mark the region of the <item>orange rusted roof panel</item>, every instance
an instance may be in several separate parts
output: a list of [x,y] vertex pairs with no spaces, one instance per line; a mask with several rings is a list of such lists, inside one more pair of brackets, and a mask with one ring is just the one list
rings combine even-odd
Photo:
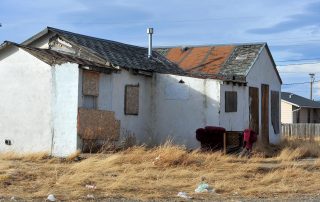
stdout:
[[196,68],[200,65],[201,65],[204,60],[205,60],[207,55],[211,48],[212,47],[193,47],[191,51],[179,64],[179,66],[185,70],[188,70]]
[[176,48],[170,48],[166,56],[167,59],[177,64],[189,53],[190,49],[188,50],[182,50],[182,48],[178,47]]
[[210,54],[208,56],[205,62],[203,68],[199,71],[206,73],[213,74],[218,74],[223,65],[229,57],[232,52],[234,48],[234,46],[216,46],[218,47],[214,47]]
[[179,47],[169,48],[167,53],[166,58],[175,63],[181,68],[190,72],[198,72],[212,74],[218,74],[223,65],[229,57],[235,47],[231,45],[227,45],[225,46],[209,46],[195,47],[181,48]]

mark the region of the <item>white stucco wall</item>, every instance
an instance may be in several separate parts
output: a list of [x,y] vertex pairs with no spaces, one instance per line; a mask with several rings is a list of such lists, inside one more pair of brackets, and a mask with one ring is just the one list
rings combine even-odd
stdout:
[[[129,135],[133,135],[137,138],[137,143],[150,143],[152,138],[151,118],[151,99],[152,77],[148,77],[140,75],[134,75],[125,70],[123,70],[118,73],[106,74],[100,72],[99,85],[99,95],[98,97],[97,108],[101,110],[106,110],[115,112],[116,119],[121,121],[120,140],[122,140],[125,136]],[[125,85],[135,85],[139,84],[139,115],[125,115],[124,110]],[[82,69],[80,69],[79,92],[79,107],[83,107],[82,80]]]
[[[0,92],[1,96],[0,103],[0,152],[12,151],[17,152],[50,152],[52,140],[52,130],[53,126],[52,113],[52,95],[53,91],[52,86],[52,70],[50,66],[34,57],[23,50],[15,47],[9,47],[4,49],[0,53]],[[12,145],[10,146],[4,144],[5,139],[11,140]]]
[[[220,81],[209,79],[200,79],[189,77],[177,76],[165,74],[156,74],[154,78],[154,85],[155,87],[153,93],[154,100],[152,108],[153,108],[153,119],[154,137],[157,143],[164,143],[168,138],[173,140],[175,143],[185,145],[190,148],[196,148],[200,146],[199,142],[195,139],[195,133],[196,129],[209,125],[219,125],[219,111],[220,89]],[[184,83],[179,83],[180,79],[184,81]]]
[[[260,131],[261,129],[261,84],[268,84],[269,86],[269,137],[270,143],[276,144],[280,142],[280,135],[282,134],[275,134],[273,128],[271,120],[271,91],[277,91],[281,93],[281,84],[279,79],[274,68],[271,60],[267,52],[266,48],[264,48],[261,52],[259,56],[249,72],[246,79],[247,79],[248,85],[249,86],[255,87],[259,88],[259,113]],[[281,109],[281,95],[280,93],[279,96],[279,106]],[[281,119],[281,112],[279,115],[279,122]],[[281,126],[280,122],[279,125]],[[248,115],[249,117],[249,112]]]
[[56,156],[67,156],[71,154],[77,150],[77,125],[78,103],[78,91],[79,73],[79,69],[77,64],[66,63],[61,65],[55,65],[53,68],[53,75],[54,79],[53,83],[54,89],[54,99],[53,103],[54,115],[53,147],[52,153]]
[[[220,109],[220,120],[219,125],[229,131],[242,131],[247,128],[248,128],[249,124],[249,106],[248,102],[249,100],[248,87],[246,86],[241,86],[235,85],[231,84],[222,84],[221,87],[220,96],[221,100]],[[237,111],[235,112],[225,112],[225,92],[228,91],[233,91],[237,92]]]

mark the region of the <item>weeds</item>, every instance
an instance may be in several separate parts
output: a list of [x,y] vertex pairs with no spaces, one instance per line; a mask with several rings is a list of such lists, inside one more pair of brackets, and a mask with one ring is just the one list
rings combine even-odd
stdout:
[[[184,146],[176,146],[169,142],[161,146],[149,149],[143,146],[137,146],[112,154],[94,154],[81,161],[71,161],[79,155],[79,152],[67,158],[67,161],[60,161],[56,158],[50,158],[45,154],[18,155],[11,153],[0,154],[0,188],[2,196],[7,197],[15,196],[26,199],[45,198],[50,193],[54,194],[59,200],[74,200],[85,199],[85,195],[92,194],[97,199],[122,197],[132,199],[173,199],[179,191],[184,191],[196,199],[211,198],[210,194],[198,195],[193,192],[202,177],[222,196],[229,196],[236,192],[239,196],[246,197],[271,196],[275,194],[317,194],[320,183],[318,179],[320,172],[320,164],[318,159],[314,163],[300,165],[297,160],[307,157],[319,157],[320,153],[319,142],[288,140],[284,140],[281,145],[262,149],[255,149],[255,155],[250,159],[241,159],[234,155],[224,155],[220,152],[211,152],[205,153],[198,151],[188,151]],[[93,190],[88,190],[85,185],[91,185],[97,188]],[[268,155],[272,157],[266,159]]]

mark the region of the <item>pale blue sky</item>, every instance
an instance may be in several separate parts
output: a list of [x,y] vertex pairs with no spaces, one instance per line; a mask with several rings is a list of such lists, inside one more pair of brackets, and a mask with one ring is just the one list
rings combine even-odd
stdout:
[[[8,40],[17,42],[21,42],[36,33],[48,26],[54,27],[84,34],[122,42],[144,46],[147,44],[146,28],[150,26],[155,27],[154,42],[155,46],[170,45],[227,44],[231,43],[268,42],[275,60],[278,65],[301,63],[311,63],[319,61],[319,65],[288,66],[278,68],[285,83],[305,82],[309,80],[308,72],[316,72],[316,80],[320,80],[320,0],[241,0],[226,0],[222,1],[212,0],[112,0],[105,1],[98,0],[1,0],[0,15],[0,21],[3,25],[0,29],[0,41]],[[283,91],[290,91],[305,96],[309,96],[309,88],[308,84],[301,85],[283,86]],[[316,99],[320,99],[319,83],[315,87]],[[301,59],[319,58],[317,60],[301,60]]]

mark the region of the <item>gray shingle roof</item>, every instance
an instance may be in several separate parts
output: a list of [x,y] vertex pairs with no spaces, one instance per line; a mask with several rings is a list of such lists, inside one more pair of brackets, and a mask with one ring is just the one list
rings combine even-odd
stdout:
[[300,107],[311,108],[320,108],[320,102],[314,101],[301,96],[297,95],[293,93],[287,92],[281,92],[281,99],[291,103]]
[[235,47],[232,53],[228,59],[222,67],[220,71],[221,74],[230,75],[239,75],[246,76],[246,75],[255,61],[265,44],[250,44],[246,45],[239,45]]
[[148,59],[147,54],[147,48],[126,44],[109,40],[92,37],[62,30],[50,27],[47,27],[48,31],[55,33],[61,37],[76,44],[86,48],[95,53],[107,61],[113,64],[124,68],[140,70],[162,73],[181,74],[185,72],[176,65],[159,54],[153,50],[153,57],[150,59]]

